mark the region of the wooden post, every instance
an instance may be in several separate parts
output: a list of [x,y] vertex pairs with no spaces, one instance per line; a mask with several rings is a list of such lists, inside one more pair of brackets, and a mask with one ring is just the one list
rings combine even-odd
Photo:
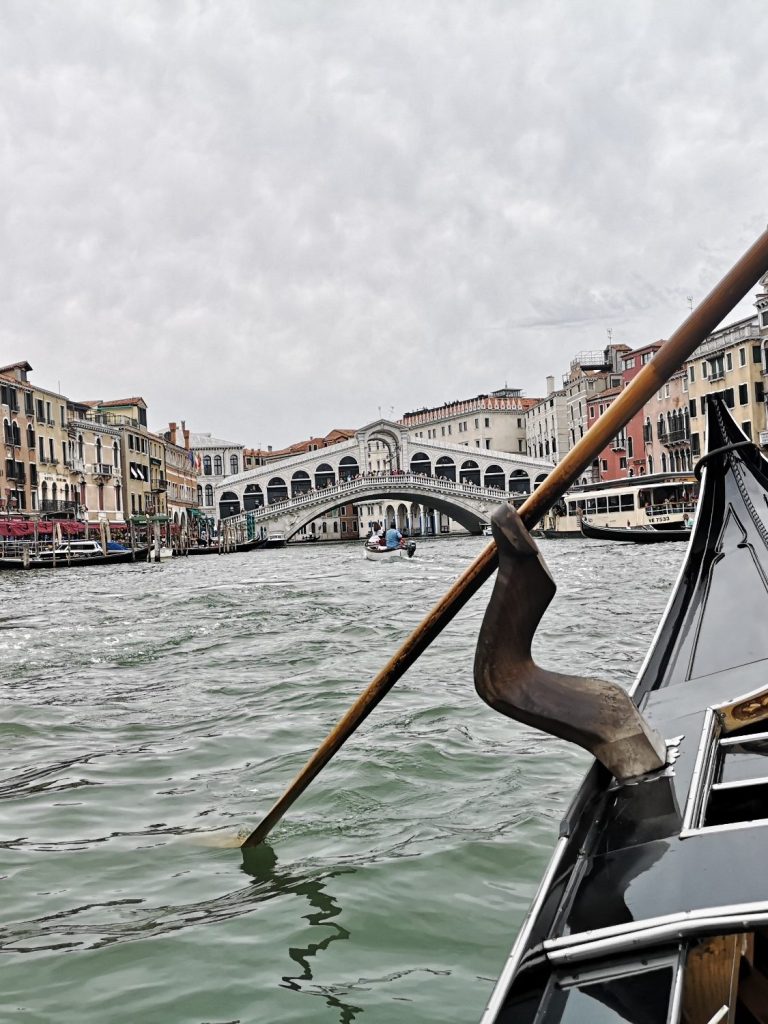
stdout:
[[100,520],[99,523],[100,541],[103,555],[106,556],[107,552],[107,547],[106,530],[104,520]]
[[135,532],[133,520],[129,518],[129,534],[130,544],[132,552],[132,561],[135,561]]
[[154,559],[157,564],[161,561],[160,548],[161,544],[160,529],[160,525],[156,518],[153,524],[153,537]]

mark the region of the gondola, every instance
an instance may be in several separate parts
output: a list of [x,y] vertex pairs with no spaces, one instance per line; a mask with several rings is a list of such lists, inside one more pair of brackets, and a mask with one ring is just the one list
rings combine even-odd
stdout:
[[530,639],[555,589],[534,542],[505,505],[492,518],[501,566],[478,643],[474,674],[479,694],[498,710],[590,749],[597,756],[561,824],[554,853],[489,1002],[481,1024],[620,1024],[703,1024],[768,1021],[768,886],[762,876],[768,851],[768,531],[768,461],[734,423],[720,398],[710,398],[707,413],[708,451],[698,465],[703,478],[697,514],[685,561],[657,632],[630,694],[599,680],[563,676],[537,668],[530,659]]
[[590,524],[585,518],[581,520],[581,533],[586,538],[591,539],[638,543],[642,544],[686,541],[690,538],[691,530],[687,529],[664,530],[656,529],[651,526],[639,527],[609,527]]
[[237,543],[226,549],[220,549],[217,542],[209,546],[203,545],[198,545],[190,546],[187,550],[173,552],[174,554],[183,556],[188,555],[203,555],[220,554],[236,552],[244,552],[254,550],[262,545],[261,539],[256,539]]

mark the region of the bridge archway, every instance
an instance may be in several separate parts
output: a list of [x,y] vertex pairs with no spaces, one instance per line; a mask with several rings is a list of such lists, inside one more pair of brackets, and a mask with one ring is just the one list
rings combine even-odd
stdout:
[[432,476],[431,465],[431,458],[425,453],[420,451],[415,453],[411,458],[410,463],[410,468],[411,472],[417,473],[428,476]]
[[315,488],[318,490],[329,486],[333,486],[336,482],[336,475],[334,470],[331,465],[327,463],[323,463],[316,468],[315,473]]
[[529,475],[522,470],[515,470],[510,474],[509,483],[509,492],[512,494],[529,494],[531,489],[531,484]]
[[339,480],[342,481],[350,480],[359,475],[360,470],[357,460],[351,456],[343,456],[339,463]]
[[309,474],[303,470],[297,470],[293,475],[291,481],[291,496],[295,497],[309,492],[312,484]]
[[400,435],[396,429],[379,423],[367,432],[364,437],[364,441],[367,451],[372,442],[380,442],[388,452],[389,471],[402,469],[400,457],[401,449],[401,440]]
[[477,462],[473,460],[465,460],[462,464],[460,469],[459,478],[460,482],[474,484],[480,486],[480,469]]
[[222,494],[219,504],[219,517],[223,519],[239,514],[241,510],[239,497],[234,491],[227,491]]
[[283,500],[288,498],[288,490],[284,479],[280,477],[272,477],[267,485],[267,503],[272,504],[278,501]]
[[456,466],[454,460],[448,456],[441,456],[436,460],[435,467],[435,473],[436,477],[450,480],[456,482]]
[[243,507],[244,511],[250,511],[263,506],[264,502],[263,492],[260,485],[252,483],[246,486],[243,498]]
[[484,487],[492,487],[502,491],[506,491],[506,472],[499,466],[494,464],[490,466],[485,470],[484,477]]

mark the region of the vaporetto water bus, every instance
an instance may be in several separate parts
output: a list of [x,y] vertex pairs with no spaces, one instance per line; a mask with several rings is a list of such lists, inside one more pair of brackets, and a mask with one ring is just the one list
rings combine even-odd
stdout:
[[581,537],[581,521],[585,516],[593,526],[634,528],[648,526],[662,530],[684,529],[694,515],[698,491],[698,482],[693,474],[655,474],[644,476],[582,485],[569,491],[553,510],[542,521],[540,526],[546,538]]

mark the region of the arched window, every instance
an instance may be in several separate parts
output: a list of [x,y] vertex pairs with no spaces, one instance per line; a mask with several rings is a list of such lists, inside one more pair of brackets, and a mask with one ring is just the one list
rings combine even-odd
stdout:
[[504,470],[498,465],[492,465],[485,470],[484,475],[484,486],[495,488],[502,491],[506,491],[506,475]]
[[4,440],[6,444],[12,444],[12,434],[10,424],[8,420],[5,418],[3,424]]
[[530,494],[530,479],[527,473],[522,470],[515,470],[510,474],[509,483],[509,491],[513,494]]
[[227,491],[222,494],[219,505],[219,510],[220,518],[224,519],[236,515],[240,512],[240,502],[236,493],[232,491]]
[[653,466],[653,455],[649,454],[647,459],[648,465],[648,473],[652,475],[654,471]]
[[298,470],[293,474],[291,482],[291,493],[292,497],[307,493],[311,488],[311,480],[309,474],[303,470]]
[[329,464],[325,463],[318,466],[315,472],[315,488],[320,489],[334,485],[336,481],[335,472]]
[[661,453],[661,460],[662,472],[665,473],[667,472],[667,458],[666,453]]
[[244,494],[243,503],[244,511],[250,511],[263,506],[264,502],[262,489],[259,484],[250,483],[246,486]]
[[51,488],[51,500],[55,502],[57,499],[57,486],[56,482],[53,482]]
[[447,456],[441,456],[436,460],[435,467],[435,476],[455,482],[456,478],[456,467],[453,459]]
[[267,503],[271,504],[288,498],[288,490],[285,481],[279,477],[273,477],[267,485]]
[[84,447],[83,438],[82,434],[79,434],[77,439],[78,447],[78,459],[83,462],[84,459]]
[[237,454],[230,455],[230,470],[232,475],[235,475],[239,473],[239,460]]
[[212,465],[211,458],[208,454],[203,457],[203,469],[204,475],[210,476],[212,473]]
[[101,466],[102,460],[102,442],[100,437],[97,437],[96,442],[96,463]]
[[117,441],[113,441],[113,464],[116,472],[117,470],[118,472],[120,465],[119,450],[119,446]]
[[534,486],[534,490],[547,478],[547,474],[543,473],[538,475],[535,479]]
[[27,427],[27,447],[31,449],[35,449],[35,434],[33,425],[30,423]]
[[214,475],[221,476],[223,475],[223,462],[222,457],[219,453],[214,456]]
[[411,457],[410,464],[411,472],[429,476],[431,476],[431,461],[428,454],[421,452],[417,452]]
[[17,422],[14,420],[12,424],[13,444],[20,447],[21,445],[21,434],[20,429]]
[[459,479],[461,483],[480,485],[480,470],[478,464],[473,460],[467,460],[461,464]]
[[359,475],[359,467],[356,459],[350,456],[345,456],[340,460],[339,467],[339,477],[340,481],[349,480]]
[[213,488],[211,484],[207,484],[205,487],[205,506],[209,507],[213,507]]

